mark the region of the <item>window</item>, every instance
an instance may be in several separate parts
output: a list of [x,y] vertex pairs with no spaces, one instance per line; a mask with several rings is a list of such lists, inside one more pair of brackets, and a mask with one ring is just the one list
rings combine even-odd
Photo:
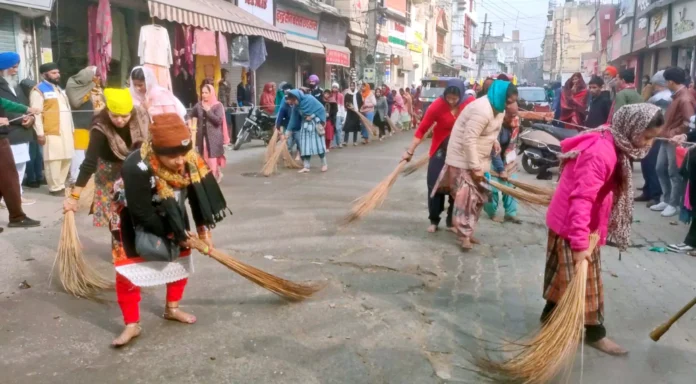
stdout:
[[440,54],[444,54],[445,38],[445,34],[441,33],[438,33],[437,36],[437,53]]

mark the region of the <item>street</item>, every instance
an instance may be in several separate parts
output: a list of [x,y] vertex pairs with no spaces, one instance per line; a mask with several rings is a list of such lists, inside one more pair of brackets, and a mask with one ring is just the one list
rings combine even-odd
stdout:
[[[329,171],[321,174],[316,157],[310,175],[284,169],[271,178],[257,177],[264,149],[258,141],[229,152],[222,187],[233,214],[212,231],[215,246],[263,270],[294,281],[327,281],[326,288],[304,303],[288,303],[202,255],[195,255],[195,272],[190,279],[181,306],[198,317],[196,325],[185,325],[162,320],[165,287],[144,289],[141,310],[143,334],[130,345],[117,351],[108,345],[122,329],[122,318],[113,292],[106,292],[104,305],[66,295],[55,275],[48,285],[61,228],[61,198],[48,196],[45,189],[25,192],[39,203],[25,208],[28,215],[43,222],[40,228],[29,230],[6,229],[0,236],[0,248],[4,250],[0,263],[0,382],[10,384],[68,383],[459,383],[479,383],[484,381],[471,370],[472,353],[481,357],[487,344],[480,341],[514,340],[537,329],[544,302],[541,295],[546,239],[543,209],[521,208],[522,225],[495,223],[483,215],[476,236],[484,243],[468,253],[461,252],[452,233],[444,230],[428,235],[425,169],[398,180],[384,206],[362,221],[342,229],[337,225],[355,199],[369,190],[393,170],[412,133],[401,133],[385,142],[331,151],[328,155]],[[638,203],[634,220],[633,247],[619,259],[617,249],[605,247],[602,252],[607,334],[630,351],[629,357],[613,358],[584,347],[583,381],[587,383],[693,383],[696,363],[696,309],[688,313],[656,344],[647,335],[696,295],[696,260],[682,254],[649,252],[650,247],[682,242],[687,226],[674,226]],[[77,224],[87,260],[113,279],[108,230],[91,227],[92,218],[80,213]],[[578,350],[572,382],[579,382],[581,358]],[[7,226],[7,212],[0,211],[0,225]],[[427,142],[418,149],[415,158],[427,152]],[[637,165],[634,185],[643,185]],[[534,180],[522,171],[520,179]],[[19,289],[24,280],[31,288]]]

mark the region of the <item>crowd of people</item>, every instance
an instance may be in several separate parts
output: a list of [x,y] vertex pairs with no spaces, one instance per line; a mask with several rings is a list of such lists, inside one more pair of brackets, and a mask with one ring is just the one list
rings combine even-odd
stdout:
[[[139,311],[140,287],[167,285],[164,318],[192,325],[196,317],[178,308],[191,270],[189,229],[195,227],[199,238],[207,244],[204,254],[213,246],[211,229],[224,218],[227,205],[219,185],[226,162],[224,145],[230,142],[225,107],[228,95],[218,95],[211,83],[201,83],[199,101],[189,112],[167,88],[160,86],[150,68],[133,67],[129,89],[103,88],[96,68],[88,67],[70,78],[64,91],[60,86],[60,72],[54,63],[42,64],[40,83],[16,82],[19,55],[0,52],[0,194],[10,215],[10,228],[40,225],[25,215],[21,205],[33,202],[22,198],[21,184],[32,189],[45,182],[51,195],[64,196],[64,212],[76,211],[89,180],[94,178],[93,225],[109,228],[116,279],[116,293],[126,326],[112,345],[123,346],[141,333]],[[633,71],[608,67],[603,78],[594,75],[587,84],[578,72],[554,93],[557,123],[582,132],[561,143],[561,175],[546,216],[548,236],[541,321],[547,320],[573,277],[572,265],[587,259],[590,266],[585,303],[587,342],[605,353],[619,355],[627,352],[605,336],[600,249],[589,249],[589,234],[599,233],[601,246],[609,242],[624,251],[629,244],[634,201],[648,201],[652,210],[671,217],[680,209],[689,220],[696,170],[682,145],[696,141],[696,100],[682,68],[668,68],[655,74],[645,85],[642,94],[636,91]],[[462,80],[452,80],[422,116],[418,89],[398,89],[353,82],[343,91],[338,84],[321,90],[318,77],[312,74],[306,87],[267,83],[258,106],[276,117],[275,127],[304,164],[299,173],[310,172],[312,156],[320,159],[322,172],[328,169],[327,152],[347,146],[352,132],[352,145],[369,144],[374,123],[380,140],[399,130],[417,129],[401,159],[408,162],[428,134],[432,134],[426,180],[428,191],[428,232],[436,232],[448,199],[446,226],[455,233],[462,250],[469,251],[479,242],[474,236],[482,211],[496,221],[520,224],[515,198],[483,186],[491,179],[508,184],[516,164],[515,140],[519,130],[518,91],[505,75],[487,79],[476,89],[468,89]],[[635,197],[632,176],[634,161],[641,161],[645,182],[642,195]],[[696,226],[693,221],[684,243],[671,246],[674,250],[692,252],[696,246]],[[249,103],[243,86],[241,103]],[[498,216],[501,198],[504,212],[502,218]],[[192,208],[190,219],[185,202]]]

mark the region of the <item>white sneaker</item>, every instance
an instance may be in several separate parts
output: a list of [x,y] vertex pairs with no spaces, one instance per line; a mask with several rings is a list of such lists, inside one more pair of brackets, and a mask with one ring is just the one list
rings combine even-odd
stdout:
[[669,205],[662,211],[661,216],[664,217],[670,217],[676,215],[678,212],[676,208],[670,205]]
[[694,250],[694,248],[684,243],[679,243],[681,244],[671,244],[666,247],[671,251],[679,253],[684,252],[689,252]]
[[660,203],[650,206],[650,210],[655,211],[662,211],[666,209],[669,205],[668,204],[664,202],[660,202]]
[[21,204],[26,206],[35,204],[36,202],[36,200],[26,198],[22,197],[21,200]]

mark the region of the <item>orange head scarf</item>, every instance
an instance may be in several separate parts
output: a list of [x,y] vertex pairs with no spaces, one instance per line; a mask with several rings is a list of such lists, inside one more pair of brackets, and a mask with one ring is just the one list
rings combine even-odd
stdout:
[[371,89],[369,83],[363,83],[363,85],[366,88],[360,92],[364,101],[370,95],[371,91]]

